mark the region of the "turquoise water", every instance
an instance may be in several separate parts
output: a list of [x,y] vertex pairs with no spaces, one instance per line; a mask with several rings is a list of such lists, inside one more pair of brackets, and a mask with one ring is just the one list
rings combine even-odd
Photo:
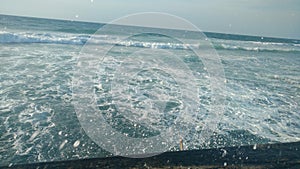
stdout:
[[[79,54],[82,48],[93,34],[100,28],[103,24],[18,17],[0,15],[0,125],[0,165],[7,165],[11,163],[26,163],[84,158],[102,157],[110,155],[88,137],[78,121],[72,101],[72,78]],[[195,118],[190,120],[191,124],[186,126],[187,135],[184,139],[185,147],[191,149],[219,147],[278,142],[291,142],[300,140],[300,41],[296,40],[211,33],[205,33],[219,54],[226,78],[225,103],[225,111],[223,116],[218,117],[220,121],[217,129],[211,139],[209,144],[198,144],[193,137],[201,131],[201,119],[212,118],[209,114],[208,107],[211,101],[208,79],[209,75],[206,70],[205,65],[188,50],[189,46],[196,46],[200,44],[192,44],[184,45],[160,36],[151,35],[147,34],[124,41],[119,41],[120,34],[109,33],[104,35],[100,35],[89,42],[101,45],[115,45],[110,55],[117,58],[123,55],[119,51],[125,47],[128,52],[136,50],[153,48],[163,50],[167,52],[176,52],[200,79],[198,84],[199,90],[199,112]],[[177,115],[175,109],[180,109],[180,89],[175,82],[167,73],[154,70],[150,72],[144,71],[137,75],[137,79],[147,79],[142,84],[140,90],[147,90],[150,86],[158,90],[152,91],[143,97],[151,98],[151,93],[160,91],[161,96],[172,97],[173,101],[168,103],[168,109],[165,116],[149,117],[142,121],[139,129],[132,130],[135,125],[129,118],[136,118],[137,114],[126,113],[127,117],[120,117],[118,113],[113,116],[106,116],[107,122],[117,130],[132,137],[150,137],[159,133],[158,129],[163,129],[173,124]],[[105,86],[105,78],[100,76],[97,81],[104,85],[95,88],[95,95],[98,102],[105,103],[104,93],[97,90],[99,89],[109,90],[109,86]],[[146,124],[151,122],[157,124],[157,128],[147,128]],[[165,85],[160,85],[159,77],[165,81]],[[137,82],[133,80],[131,87],[135,87]],[[98,109],[106,110],[103,104]],[[179,150],[175,146],[169,150]],[[121,88],[118,83],[114,86]],[[122,27],[125,31],[128,27]],[[154,57],[160,57],[159,53]],[[139,106],[137,103],[131,106]],[[189,128],[199,126],[200,128]]]

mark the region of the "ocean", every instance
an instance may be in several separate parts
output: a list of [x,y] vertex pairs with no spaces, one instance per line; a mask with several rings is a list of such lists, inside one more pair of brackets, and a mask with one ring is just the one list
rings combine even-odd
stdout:
[[[105,137],[97,133],[104,129],[92,122],[87,124],[76,104],[89,104],[74,97],[74,76],[78,75],[78,61],[87,48],[87,44],[100,50],[109,46],[113,46],[105,59],[99,61],[99,66],[91,85],[93,99],[105,121],[115,130],[127,137],[136,138],[146,138],[156,136],[178,124],[182,134],[182,139],[186,150],[271,143],[295,142],[300,140],[300,40],[203,32],[219,56],[225,79],[222,94],[224,101],[224,111],[216,117],[210,114],[210,108],[214,108],[209,73],[204,63],[190,50],[190,46],[204,48],[197,43],[183,44],[164,36],[151,34],[144,34],[119,41],[124,34],[117,34],[113,31],[98,35],[91,39],[94,33],[105,24],[83,22],[0,15],[0,161],[0,165],[18,164],[51,161],[105,157],[114,155],[104,147],[99,145],[95,139]],[[200,142],[198,137],[206,124],[206,119],[213,119],[211,123],[216,122],[216,128],[206,132],[212,132],[207,143]],[[137,27],[116,26],[124,32],[130,29],[145,29]],[[178,151],[180,146],[170,145],[165,151]],[[195,110],[191,115],[184,116],[181,111],[190,109]],[[179,137],[169,136],[170,143],[177,143]],[[112,147],[117,146],[123,142],[111,142],[108,146]],[[190,36],[186,36],[186,40],[193,39],[193,31]],[[86,127],[93,127],[96,131],[87,131]],[[131,54],[135,51],[142,51],[136,55]],[[173,30],[161,30],[161,32],[168,31],[177,33]],[[167,55],[176,53],[176,58]]]

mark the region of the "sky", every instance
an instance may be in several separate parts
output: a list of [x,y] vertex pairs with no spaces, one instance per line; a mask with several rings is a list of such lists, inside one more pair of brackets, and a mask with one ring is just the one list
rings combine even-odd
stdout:
[[0,14],[46,18],[74,20],[98,22],[101,23],[108,23],[114,20],[127,15],[140,12],[163,12],[178,16],[188,20],[195,25],[201,30],[209,32],[214,32],[239,34],[263,36],[300,39],[300,0],[146,0],[58,0],[0,0]]

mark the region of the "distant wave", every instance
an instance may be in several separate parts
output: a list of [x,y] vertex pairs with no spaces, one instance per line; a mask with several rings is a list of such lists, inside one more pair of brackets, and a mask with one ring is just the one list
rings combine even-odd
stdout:
[[[115,36],[111,35],[96,35],[91,39],[91,35],[85,34],[77,35],[79,34],[70,34],[48,33],[38,33],[22,32],[14,33],[10,32],[0,31],[0,43],[4,44],[13,43],[45,43],[62,44],[83,45],[87,43],[92,44],[105,44],[122,46],[135,47],[147,48],[170,49],[183,49],[197,48],[201,47],[201,44],[184,44],[178,43],[156,42],[139,41],[127,40],[120,40],[120,37]],[[270,42],[251,42],[251,45],[247,44],[243,44],[243,41],[240,42],[227,40],[225,44],[224,41],[217,42],[219,41],[214,42],[214,39],[212,39],[215,48],[221,50],[231,50],[254,51],[281,52],[300,52],[299,44],[272,43]]]
[[119,40],[119,38],[111,36],[105,35],[95,35],[91,40],[89,35],[61,34],[39,33],[30,33],[26,32],[20,33],[0,32],[0,43],[43,43],[64,44],[83,45],[87,43],[92,44],[109,44],[123,46],[141,47],[146,48],[172,49],[188,49],[192,47],[198,47],[198,44],[186,44],[174,43],[152,42],[134,41],[130,40],[124,41]]
[[48,33],[34,33],[22,32],[18,33],[4,32],[0,32],[0,43],[48,43],[67,44],[75,44],[80,45],[85,44],[90,37],[91,36],[65,35],[55,34],[55,35]]
[[300,49],[291,48],[287,48],[269,47],[268,46],[264,47],[260,46],[256,46],[254,45],[250,47],[248,46],[229,45],[227,44],[216,44],[214,45],[215,49],[226,50],[233,50],[250,51],[255,51],[260,52],[258,51],[265,52],[300,52]]
[[293,44],[293,46],[295,46],[300,47],[300,44]]

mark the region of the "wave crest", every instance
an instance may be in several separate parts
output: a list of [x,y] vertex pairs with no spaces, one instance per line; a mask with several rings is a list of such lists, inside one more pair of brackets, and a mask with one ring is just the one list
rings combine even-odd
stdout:
[[0,32],[0,43],[45,43],[64,44],[83,45],[88,42],[90,44],[110,44],[122,46],[135,47],[149,48],[170,49],[188,49],[192,47],[198,47],[198,44],[186,44],[175,43],[153,42],[136,41],[128,40],[124,40],[122,41],[118,38],[113,36],[103,35],[96,35],[91,39],[91,35],[60,34],[38,33],[16,33],[4,32]]
[[281,47],[263,46],[255,46],[257,45],[249,46],[245,46],[239,45],[241,46],[236,45],[220,44],[216,44],[214,45],[215,49],[224,50],[233,50],[248,51],[265,52],[300,52],[300,49],[298,49],[294,47]]
[[[179,43],[157,42],[138,41],[130,40],[121,40],[120,37],[111,35],[93,35],[93,39],[91,35],[85,34],[77,35],[79,34],[70,34],[48,33],[38,33],[22,32],[14,33],[10,32],[0,31],[0,43],[4,44],[13,43],[45,43],[62,44],[83,45],[87,43],[92,44],[105,44],[122,46],[135,47],[147,48],[170,49],[176,49],[183,50],[193,48],[197,48],[204,47],[200,44],[185,44]],[[236,41],[226,40],[226,42],[213,39],[211,39],[214,45],[215,49],[220,50],[229,50],[252,51],[279,52],[300,52],[300,46],[297,44],[280,43],[262,42],[252,42],[250,45],[249,42],[241,42],[237,44]]]
[[91,36],[82,36],[68,35],[64,35],[45,33],[32,33],[24,32],[18,33],[4,32],[0,32],[0,43],[48,43],[67,44],[77,44],[81,45],[85,43],[89,38]]

